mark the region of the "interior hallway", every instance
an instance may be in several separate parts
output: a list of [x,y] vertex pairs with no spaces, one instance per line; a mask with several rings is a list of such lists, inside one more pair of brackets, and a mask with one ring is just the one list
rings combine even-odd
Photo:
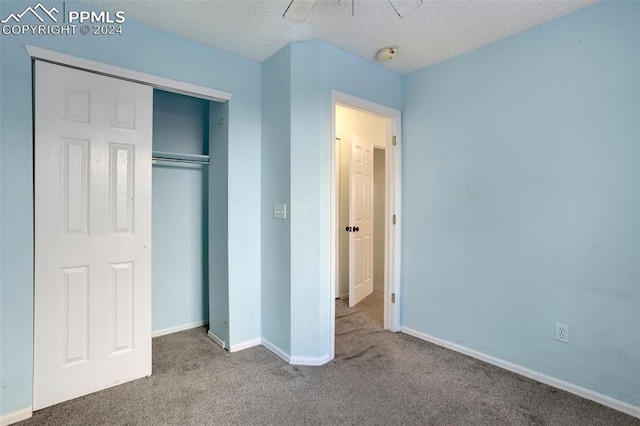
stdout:
[[[338,326],[345,326],[348,322],[346,317],[357,313],[361,313],[367,319],[372,322],[380,328],[383,328],[384,320],[384,304],[383,299],[384,289],[382,284],[374,284],[373,293],[366,297],[354,307],[349,308],[349,298],[336,299],[336,335],[339,335]],[[335,346],[338,346],[337,341]]]

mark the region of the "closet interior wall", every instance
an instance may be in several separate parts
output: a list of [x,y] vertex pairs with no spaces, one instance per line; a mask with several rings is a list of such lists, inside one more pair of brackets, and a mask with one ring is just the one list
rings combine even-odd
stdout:
[[[154,161],[152,177],[153,198],[152,211],[152,326],[154,336],[207,323],[209,318],[209,279],[208,182],[209,166],[201,164],[167,161]],[[153,122],[153,151],[163,153],[209,155],[209,101],[154,89]]]

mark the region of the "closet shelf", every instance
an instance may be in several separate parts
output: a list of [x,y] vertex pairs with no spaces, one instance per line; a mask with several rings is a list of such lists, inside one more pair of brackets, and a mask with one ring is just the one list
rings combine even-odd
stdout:
[[152,160],[155,161],[178,162],[183,163],[188,163],[208,165],[210,164],[210,157],[207,155],[187,154],[153,151],[152,154]]

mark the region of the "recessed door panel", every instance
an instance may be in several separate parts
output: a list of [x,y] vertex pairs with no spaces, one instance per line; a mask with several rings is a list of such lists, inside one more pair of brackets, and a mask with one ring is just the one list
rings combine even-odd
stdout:
[[133,349],[134,304],[133,305],[134,285],[133,262],[129,262],[112,265],[113,293],[112,299],[113,321],[114,326],[112,339],[113,343],[113,350],[112,354]]
[[89,289],[88,285],[89,279],[89,273],[87,265],[82,267],[62,268],[62,306],[60,307],[63,320],[63,329],[61,346],[63,350],[62,359],[62,364],[65,366],[76,363],[88,361],[88,329]]
[[68,120],[88,123],[90,120],[91,107],[90,109],[90,90],[86,89],[66,88],[64,90],[63,119]]
[[63,233],[69,235],[86,235],[88,230],[88,190],[89,186],[88,177],[89,145],[89,141],[87,140],[68,138],[62,138],[62,151],[63,155],[62,162],[62,183],[63,197],[62,204],[64,209],[63,213]]
[[111,198],[112,232],[116,233],[120,233],[124,232],[129,233],[133,233],[134,189],[134,184],[133,168],[135,163],[134,156],[134,147],[130,145],[112,144],[110,153],[111,171],[110,176]]
[[111,100],[111,118],[110,125],[114,127],[119,127],[131,129],[135,129],[135,113],[136,109],[135,104],[136,104],[134,99],[117,96],[113,96]]

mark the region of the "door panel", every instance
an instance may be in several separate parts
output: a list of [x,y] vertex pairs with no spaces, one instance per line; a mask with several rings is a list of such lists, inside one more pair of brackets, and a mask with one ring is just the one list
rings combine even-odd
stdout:
[[373,143],[353,135],[350,140],[351,146],[351,151],[349,169],[350,178],[349,209],[349,223],[356,231],[350,233],[349,240],[349,306],[352,307],[373,292],[373,158]]
[[35,81],[35,244],[34,410],[40,409],[79,396],[151,374],[151,165],[152,89],[148,86],[37,61]]
[[133,299],[134,289],[133,262],[126,262],[111,265],[112,271],[112,284],[113,294],[114,332],[112,338],[113,343],[111,354],[121,351],[133,349],[133,343],[134,321],[135,316]]
[[75,234],[86,235],[87,231],[88,217],[88,147],[89,141],[85,140],[68,138],[63,138],[62,141],[63,146],[62,163],[63,176],[62,180],[63,194],[63,198],[62,202],[64,207],[63,217],[65,221],[64,233],[69,234]]
[[62,365],[67,365],[80,362],[86,362],[88,358],[88,269],[87,266],[72,268],[62,268],[62,283],[63,287],[62,292],[63,297],[62,302],[63,327],[61,335],[64,351]]
[[134,152],[134,146],[121,144],[111,144],[110,149],[110,158],[111,168],[110,179],[112,215],[112,233],[133,233],[133,210],[134,190],[133,167],[135,163]]

